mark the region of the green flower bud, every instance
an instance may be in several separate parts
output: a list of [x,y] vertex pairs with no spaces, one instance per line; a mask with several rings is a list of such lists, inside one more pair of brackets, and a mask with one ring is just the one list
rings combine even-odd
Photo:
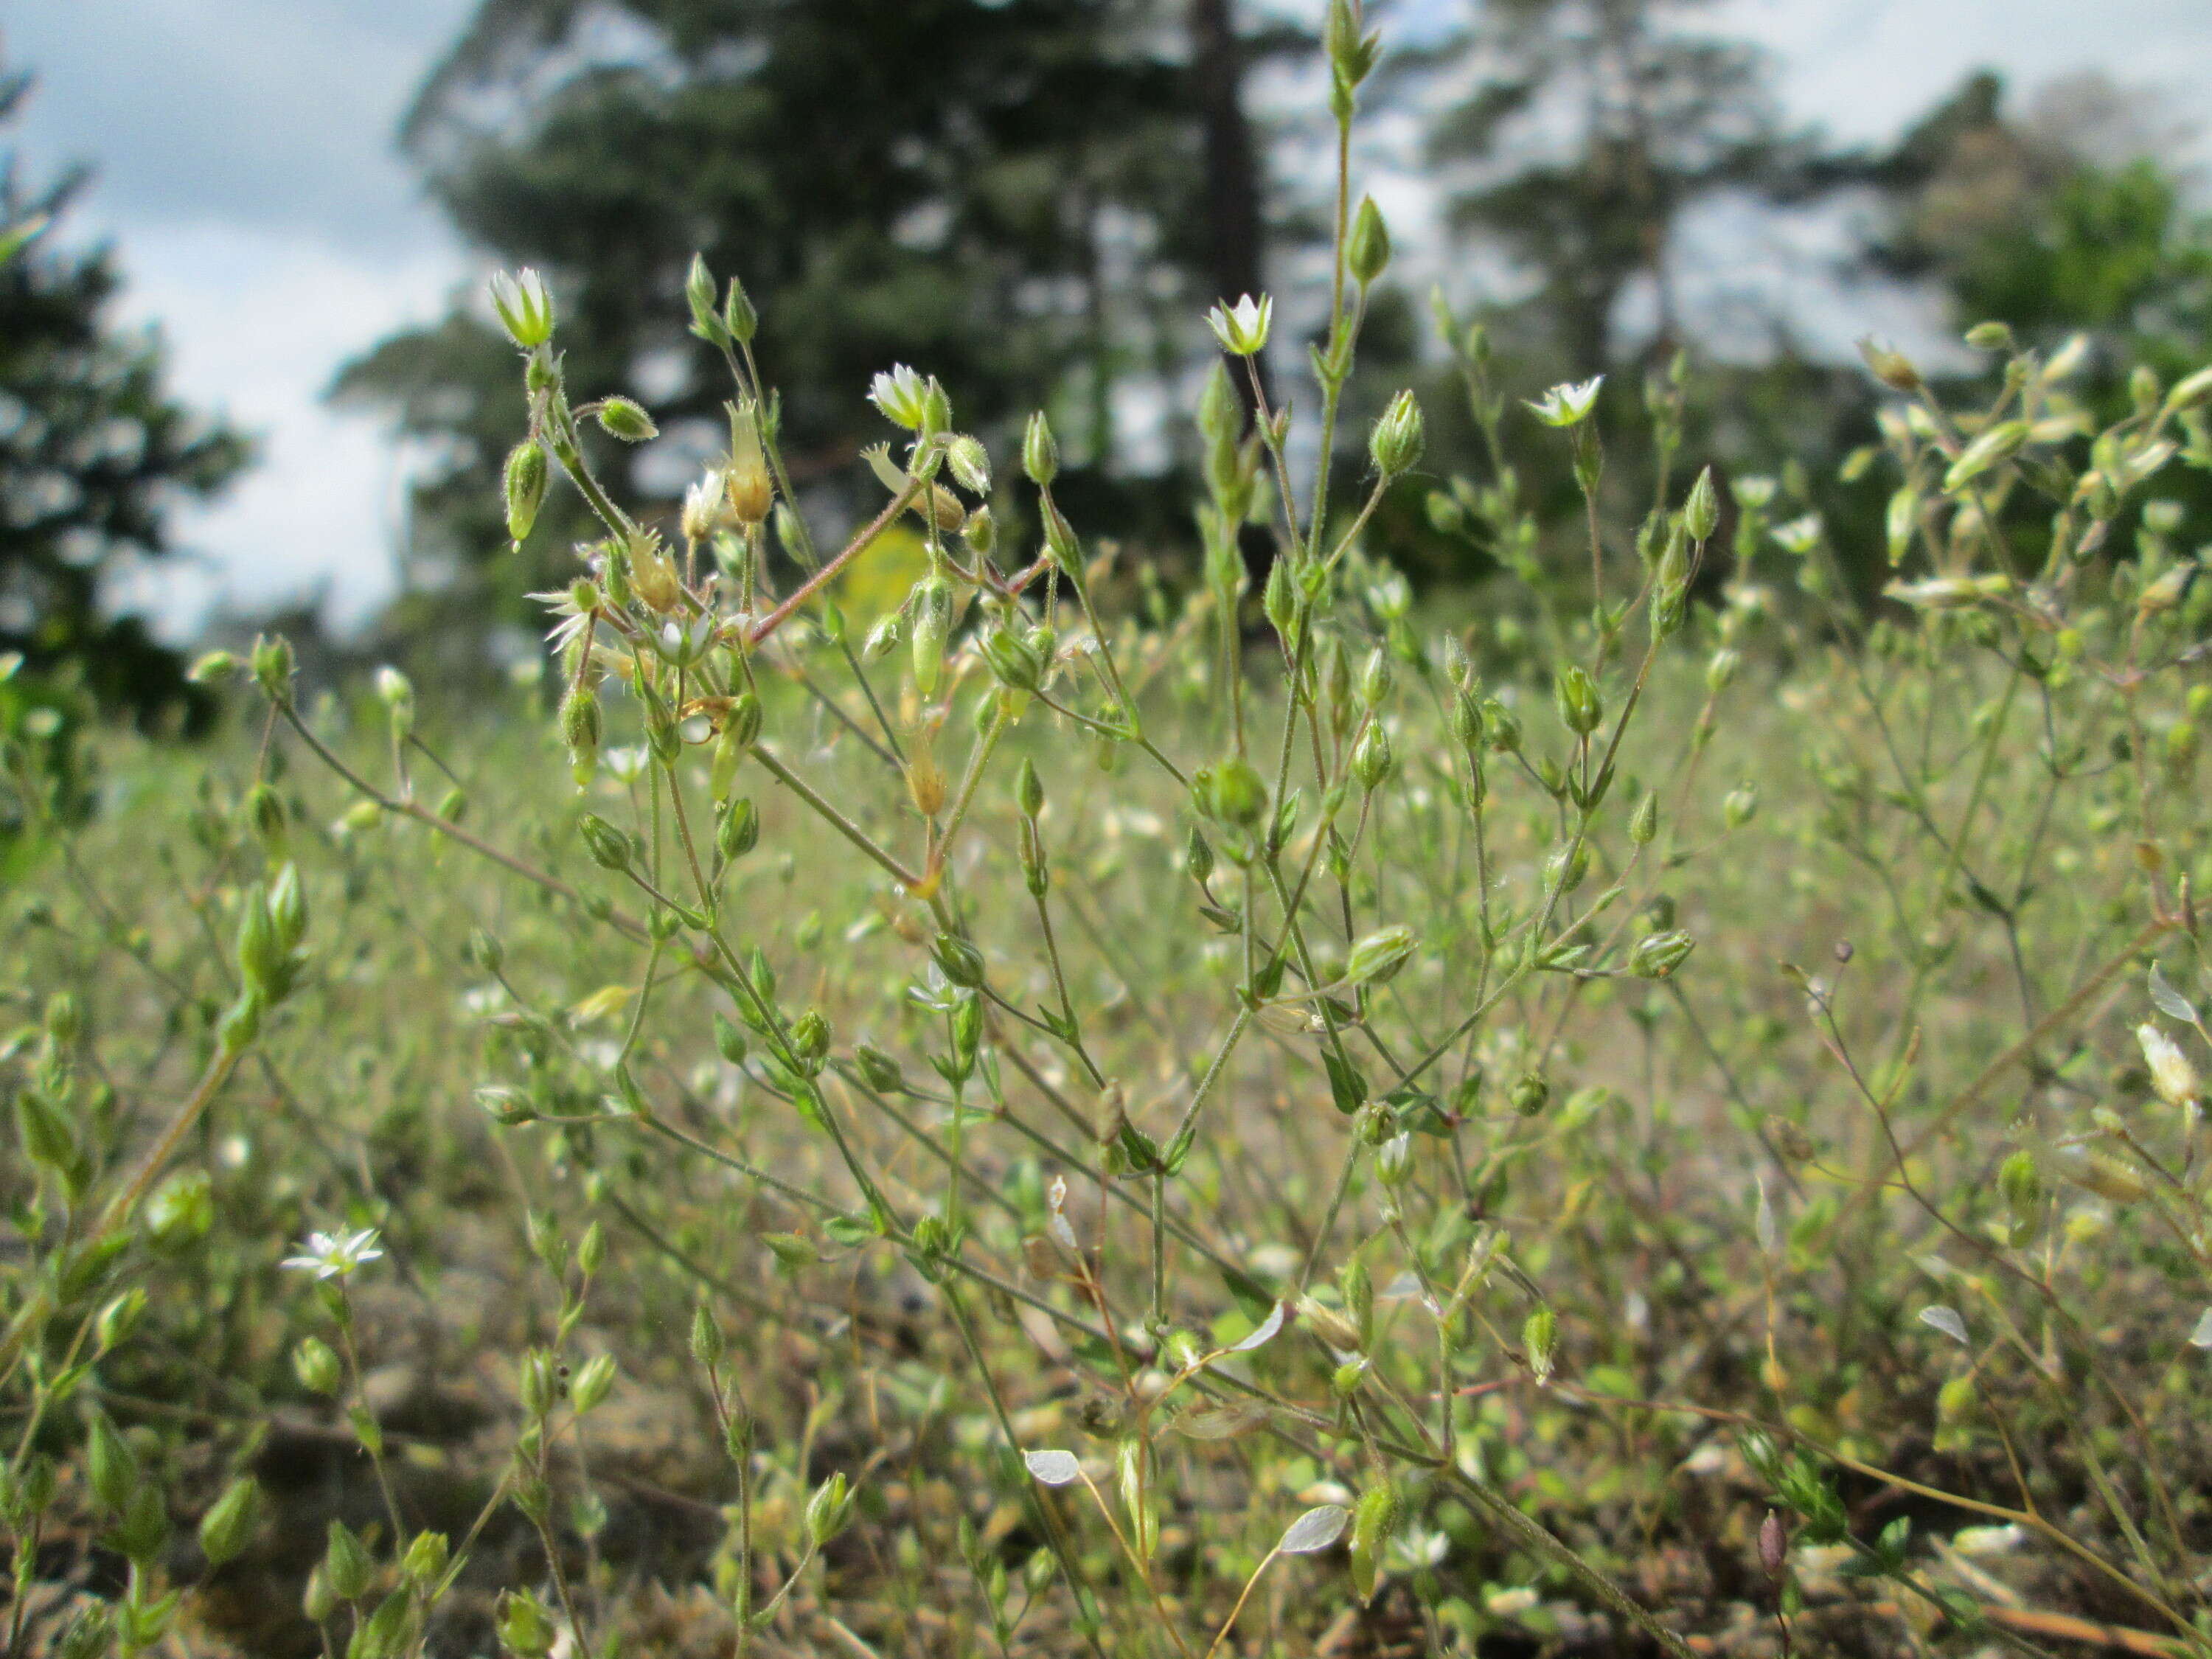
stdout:
[[138,1487],[141,1477],[137,1459],[122,1434],[105,1413],[96,1413],[91,1419],[87,1446],[87,1479],[95,1496],[105,1509],[118,1516],[123,1514]]
[[1357,689],[1361,700],[1369,709],[1376,708],[1387,700],[1393,687],[1394,672],[1388,652],[1378,647],[1370,655],[1363,667]]
[[257,1484],[248,1476],[234,1480],[201,1519],[198,1533],[201,1548],[210,1567],[220,1567],[240,1555],[250,1542],[258,1519],[260,1493]]
[[1628,963],[1632,972],[1643,978],[1658,980],[1668,978],[1694,948],[1694,941],[1688,933],[1678,930],[1649,935],[1632,947]]
[[1039,411],[1032,414],[1025,428],[1023,447],[1023,465],[1026,476],[1040,489],[1048,488],[1056,477],[1060,462],[1058,447],[1044,413]]
[[1008,627],[994,628],[980,642],[980,652],[996,678],[1010,690],[1033,695],[1040,688],[1045,666],[1024,635]]
[[603,719],[598,694],[589,684],[574,687],[562,700],[559,716],[562,739],[570,754],[573,769],[579,785],[586,781],[596,765],[603,736]]
[[611,1390],[617,1374],[616,1361],[611,1355],[603,1353],[594,1356],[577,1370],[570,1386],[570,1397],[573,1409],[580,1416],[589,1413],[603,1401]]
[[1279,556],[1271,562],[1262,595],[1262,611],[1280,638],[1288,641],[1297,623],[1298,596],[1288,558]]
[[598,422],[607,434],[624,442],[637,443],[649,441],[658,436],[658,428],[644,408],[630,398],[616,395],[603,400],[597,411]]
[[1555,678],[1553,688],[1555,708],[1563,723],[1577,736],[1587,738],[1602,724],[1605,712],[1601,694],[1590,675],[1577,665],[1570,665]]
[[1656,793],[1645,796],[1632,815],[1629,829],[1631,841],[1638,846],[1647,846],[1655,839],[1658,827],[1658,803]]
[[833,1473],[811,1495],[805,1510],[806,1531],[811,1547],[818,1551],[834,1538],[845,1526],[854,1498],[842,1473]]
[[750,853],[757,843],[759,833],[758,815],[751,798],[739,798],[728,803],[717,822],[716,848],[725,864],[731,863]]
[[1394,979],[1413,955],[1418,942],[1413,929],[1403,925],[1394,925],[1365,936],[1353,947],[1348,957],[1345,977],[1355,984],[1384,984]]
[[1909,393],[1918,391],[1923,383],[1919,373],[1911,362],[1902,355],[1869,338],[1862,341],[1859,349],[1863,358],[1876,380],[1891,390]]
[[1371,197],[1363,197],[1353,219],[1346,246],[1347,268],[1354,281],[1364,289],[1382,275],[1391,258],[1390,240],[1383,217]]
[[856,1046],[854,1051],[854,1065],[868,1087],[878,1093],[893,1094],[903,1092],[906,1085],[902,1067],[893,1057],[872,1045],[862,1043]]
[[994,550],[998,540],[996,521],[988,504],[982,504],[967,514],[959,532],[969,552],[980,559],[988,559]]
[[1370,435],[1370,457],[1378,472],[1385,478],[1395,478],[1410,471],[1421,459],[1425,445],[1425,421],[1419,404],[1410,391],[1401,390],[1392,400],[1376,422]]
[[951,619],[953,595],[950,583],[939,576],[924,576],[915,586],[912,596],[911,647],[916,686],[924,697],[934,696],[939,684]]
[[1471,752],[1480,744],[1484,732],[1484,719],[1481,701],[1471,686],[1456,690],[1449,718],[1455,739]]
[[1015,785],[1015,796],[1019,811],[1026,817],[1034,817],[1040,813],[1045,800],[1043,787],[1032,760],[1024,756],[1018,769]]
[[734,1066],[743,1066],[749,1052],[747,1040],[742,1030],[723,1014],[716,1012],[712,1018],[712,1029],[717,1051],[726,1062]]
[[1217,358],[1212,364],[1198,404],[1197,423],[1199,432],[1214,444],[1233,446],[1244,423],[1243,407],[1226,364]]
[[1557,1314],[1548,1306],[1539,1306],[1527,1316],[1522,1328],[1522,1340],[1528,1362],[1540,1382],[1548,1380],[1553,1369],[1557,1332]]
[[1249,828],[1262,817],[1267,805],[1267,787],[1255,768],[1241,757],[1231,756],[1212,769],[1200,805],[1215,818],[1231,825]]
[[696,253],[686,274],[685,297],[692,317],[691,333],[716,345],[725,342],[727,332],[717,311],[715,284],[702,254]]
[[343,1384],[343,1370],[338,1358],[328,1345],[317,1337],[307,1336],[295,1346],[292,1357],[293,1369],[299,1382],[311,1393],[325,1397],[334,1396]]
[[1194,823],[1189,830],[1186,843],[1185,856],[1186,867],[1194,880],[1202,885],[1209,880],[1215,864],[1213,851],[1198,827]]
[[1547,886],[1563,893],[1574,891],[1586,878],[1590,862],[1590,848],[1585,839],[1559,847],[1547,860],[1545,868]]
[[733,276],[728,282],[723,312],[723,325],[734,342],[741,345],[749,344],[754,337],[757,329],[757,313],[740,280]]
[[253,677],[265,695],[280,702],[289,700],[295,668],[294,653],[288,639],[281,635],[258,635],[250,657]]
[[528,537],[543,502],[550,474],[545,450],[533,440],[526,440],[514,447],[506,462],[503,475],[506,520],[511,541],[519,544]]
[[711,1368],[719,1365],[726,1352],[726,1337],[703,1303],[695,1305],[690,1338],[690,1352],[699,1364]]
[[1997,1181],[1999,1191],[2011,1213],[2010,1241],[2017,1246],[2031,1237],[2040,1221],[2046,1192],[2033,1153],[2023,1148],[2011,1154],[1999,1168]]
[[143,1286],[133,1286],[131,1290],[112,1298],[101,1308],[94,1321],[94,1332],[96,1354],[103,1357],[127,1339],[143,1315],[149,1298]]
[[1526,1119],[1541,1115],[1549,1102],[1549,1084],[1540,1073],[1531,1071],[1523,1073],[1516,1082],[1510,1093],[1510,1100],[1515,1112]]
[[1510,706],[1494,697],[1485,700],[1482,706],[1485,725],[1488,732],[1491,746],[1494,751],[1509,755],[1519,753],[1522,745],[1522,730],[1520,720]]
[[1379,1585],[1382,1560],[1386,1546],[1398,1526],[1403,1503],[1395,1483],[1387,1478],[1362,1494],[1354,1507],[1349,1555],[1353,1587],[1364,1602],[1371,1601]]
[[240,659],[233,652],[216,650],[205,653],[197,659],[187,672],[186,678],[191,684],[219,684],[238,672],[241,665]]
[[341,1520],[332,1519],[329,1524],[328,1542],[321,1569],[331,1590],[342,1601],[360,1600],[370,1588],[374,1575],[374,1563],[360,1540]]
[[579,829],[591,859],[602,868],[617,873],[628,870],[635,853],[629,836],[596,814],[584,813],[579,820]]
[[932,944],[932,957],[950,983],[965,989],[975,989],[983,984],[987,972],[983,958],[975,945],[951,934],[939,933]]
[[1394,756],[1389,734],[1380,721],[1370,719],[1351,758],[1351,772],[1364,791],[1371,793],[1389,779],[1394,767]]
[[973,436],[963,434],[955,437],[945,448],[945,461],[957,482],[972,494],[980,496],[988,496],[991,489],[988,455],[981,441]]
[[495,1624],[500,1645],[514,1659],[546,1659],[556,1642],[557,1632],[550,1613],[531,1590],[503,1591],[496,1606]]
[[418,1589],[430,1589],[442,1579],[450,1564],[450,1544],[447,1536],[442,1532],[427,1531],[417,1534],[410,1544],[402,1562],[402,1570],[409,1582]]
[[1690,536],[1697,542],[1703,543],[1711,538],[1717,526],[1719,517],[1717,493],[1711,466],[1701,471],[1688,495],[1683,511],[1683,523]]
[[810,1010],[799,1017],[792,1028],[792,1040],[794,1052],[802,1063],[818,1064],[827,1054],[831,1044],[831,1029],[826,1018],[817,1011]]

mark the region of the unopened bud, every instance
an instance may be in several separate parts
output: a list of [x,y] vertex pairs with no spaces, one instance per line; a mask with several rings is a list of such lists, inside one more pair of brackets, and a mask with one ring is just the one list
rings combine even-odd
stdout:
[[1355,215],[1347,241],[1347,268],[1354,281],[1364,289],[1370,284],[1386,270],[1392,252],[1387,226],[1372,197],[1364,197]]
[[624,442],[638,444],[658,436],[658,428],[644,408],[634,400],[625,397],[615,396],[605,399],[599,407],[597,419],[603,430]]
[[731,802],[723,811],[717,826],[716,848],[724,863],[732,863],[750,852],[758,842],[759,823],[757,812],[750,798],[740,798]]
[[1646,936],[1632,949],[1629,962],[1630,969],[1639,977],[1657,980],[1668,978],[1694,948],[1694,939],[1686,932],[1676,930]]
[[534,525],[546,491],[549,472],[546,452],[537,441],[527,439],[513,448],[506,462],[503,476],[506,520],[510,539],[518,544],[526,538]]
[[1364,791],[1371,793],[1387,781],[1394,768],[1394,756],[1389,734],[1379,720],[1370,719],[1350,761],[1352,775]]
[[947,639],[951,627],[953,595],[949,581],[934,575],[922,578],[913,590],[910,636],[915,684],[924,697],[933,696],[940,682]]
[[1424,418],[1419,403],[1409,390],[1401,390],[1393,399],[1370,434],[1370,457],[1378,472],[1387,479],[1400,477],[1418,464],[1425,450],[1425,438]]
[[1557,1333],[1557,1316],[1553,1310],[1546,1305],[1534,1309],[1525,1319],[1522,1330],[1522,1341],[1528,1364],[1540,1382],[1547,1382],[1553,1370]]
[[604,869],[617,872],[628,870],[635,853],[629,836],[596,814],[584,813],[579,820],[579,829],[592,861]]
[[1524,1118],[1532,1118],[1541,1115],[1549,1102],[1549,1089],[1547,1081],[1540,1073],[1532,1071],[1524,1073],[1516,1080],[1510,1093],[1510,1100],[1515,1112]]
[[1570,665],[1554,679],[1554,706],[1563,723],[1577,736],[1587,738],[1602,724],[1605,712],[1601,694],[1591,676],[1577,665]]
[[1902,393],[1918,391],[1923,384],[1917,368],[1902,354],[1868,338],[1860,343],[1860,352],[1871,373],[1885,386]]
[[1683,511],[1684,526],[1695,541],[1704,542],[1712,535],[1718,524],[1719,510],[1717,489],[1711,466],[1701,471],[1688,495]]
[[1022,453],[1024,473],[1040,489],[1049,488],[1059,471],[1059,450],[1047,419],[1041,410],[1031,415],[1025,428]]

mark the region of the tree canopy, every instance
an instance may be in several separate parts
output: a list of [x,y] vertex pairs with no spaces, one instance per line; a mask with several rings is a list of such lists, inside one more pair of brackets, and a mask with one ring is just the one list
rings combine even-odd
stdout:
[[[121,280],[108,251],[70,252],[58,246],[54,228],[87,179],[75,172],[38,187],[25,185],[11,149],[0,161],[0,225],[29,230],[0,266],[0,653],[34,677],[75,678],[105,707],[149,720],[167,708],[196,715],[201,702],[183,678],[181,659],[155,640],[139,617],[115,614],[102,604],[106,580],[127,561],[161,558],[172,551],[168,513],[180,501],[212,496],[246,465],[249,448],[241,435],[173,400],[165,387],[163,351],[152,334],[118,330],[110,316]],[[27,74],[0,76],[0,127],[17,116],[33,84]]]

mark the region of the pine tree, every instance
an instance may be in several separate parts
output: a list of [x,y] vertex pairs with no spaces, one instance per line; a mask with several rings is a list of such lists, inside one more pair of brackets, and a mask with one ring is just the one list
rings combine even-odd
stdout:
[[[862,477],[857,450],[882,435],[860,396],[872,374],[905,360],[942,379],[966,428],[1001,434],[1030,407],[1049,409],[1069,455],[1072,489],[1100,488],[1115,459],[1115,388],[1122,377],[1174,374],[1200,347],[1216,267],[1252,270],[1259,177],[1242,118],[1235,53],[1191,56],[1188,12],[1165,0],[621,0],[591,15],[631,45],[617,56],[589,52],[583,9],[563,0],[484,0],[471,25],[426,84],[404,135],[439,201],[471,244],[503,264],[540,268],[558,295],[573,383],[642,395],[671,442],[603,458],[634,486],[672,501],[685,479],[668,473],[670,453],[712,446],[728,386],[714,354],[683,333],[684,274],[694,251],[742,281],[760,316],[762,372],[784,392],[784,441],[799,490],[820,499]],[[414,497],[414,624],[465,612],[482,562],[502,548],[495,473],[513,433],[512,355],[469,307],[434,328],[386,342],[344,373],[340,396],[382,404],[444,454]],[[526,551],[545,577],[565,574],[582,520],[557,493]],[[1225,168],[1240,218],[1217,235],[1206,191]],[[1220,0],[1200,0],[1199,12],[1226,20]]]
[[[155,641],[139,617],[113,615],[103,603],[103,580],[129,561],[160,558],[172,550],[167,514],[175,501],[213,495],[246,464],[247,447],[241,436],[174,402],[164,386],[162,349],[155,337],[118,331],[108,315],[121,282],[108,252],[70,252],[57,247],[54,227],[86,180],[75,172],[38,189],[22,184],[12,150],[0,163],[0,225],[15,228],[13,257],[0,264],[0,657],[28,679],[81,684],[104,708],[150,720],[167,709],[198,720],[209,705],[184,679],[180,657]],[[33,86],[30,76],[0,76],[0,126],[17,116]]]
[[[1755,47],[1688,26],[1708,0],[1478,0],[1470,27],[1433,58],[1467,82],[1431,131],[1430,153],[1448,182],[1449,224],[1468,246],[1501,256],[1530,290],[1516,311],[1522,344],[1544,355],[1554,378],[1620,371],[1633,359],[1662,364],[1682,337],[1672,260],[1678,224],[1689,209],[1717,191],[1749,189],[1773,195],[1799,196],[1823,177],[1809,144],[1787,132],[1770,92],[1770,66]],[[1641,340],[1623,336],[1624,301],[1639,288],[1647,298],[1652,325]]]

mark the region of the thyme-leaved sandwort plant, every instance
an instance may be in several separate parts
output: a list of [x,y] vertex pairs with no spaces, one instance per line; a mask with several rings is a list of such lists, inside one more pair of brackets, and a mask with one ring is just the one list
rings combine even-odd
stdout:
[[[694,264],[683,301],[729,378],[726,442],[671,516],[618,498],[592,465],[594,444],[658,441],[642,402],[568,380],[554,286],[526,271],[492,285],[523,382],[504,504],[519,541],[551,490],[576,490],[599,522],[549,613],[543,677],[473,719],[386,671],[357,696],[307,695],[283,639],[201,665],[256,700],[248,738],[208,757],[113,744],[106,810],[88,824],[59,812],[33,739],[9,743],[8,776],[47,860],[8,912],[6,1078],[20,1152],[0,1174],[0,1515],[8,1654],[183,1651],[203,1636],[252,1653],[872,1655],[2051,1651],[2092,1639],[2148,1654],[2212,1650],[2201,1385],[2212,1342],[2200,749],[2212,587],[2161,477],[2212,465],[2212,373],[2131,381],[2130,408],[2103,422],[2069,390],[2084,347],[2039,353],[1984,327],[1978,404],[1869,347],[1887,402],[1853,475],[1891,479],[1882,547],[1842,544],[1790,465],[1768,477],[1695,460],[1686,362],[1646,385],[1503,386],[1482,328],[1435,307],[1478,449],[1437,457],[1411,390],[1354,421],[1358,348],[1392,262],[1383,216],[1351,179],[1352,122],[1380,49],[1352,0],[1334,0],[1325,40],[1337,173],[1329,276],[1300,381],[1269,295],[1222,296],[1196,417],[1198,561],[1179,587],[1075,521],[1044,414],[995,453],[925,368],[890,366],[869,387],[884,441],[854,468],[868,503],[836,538],[782,451],[772,335],[737,278]],[[1371,550],[1376,515],[1408,495],[1504,573],[1470,598],[1424,599]],[[1608,472],[1599,411],[1640,392],[1656,495],[1632,502]],[[1519,458],[1555,445],[1583,502],[1568,533],[1536,512]],[[904,550],[919,574],[873,615],[855,578]]]

